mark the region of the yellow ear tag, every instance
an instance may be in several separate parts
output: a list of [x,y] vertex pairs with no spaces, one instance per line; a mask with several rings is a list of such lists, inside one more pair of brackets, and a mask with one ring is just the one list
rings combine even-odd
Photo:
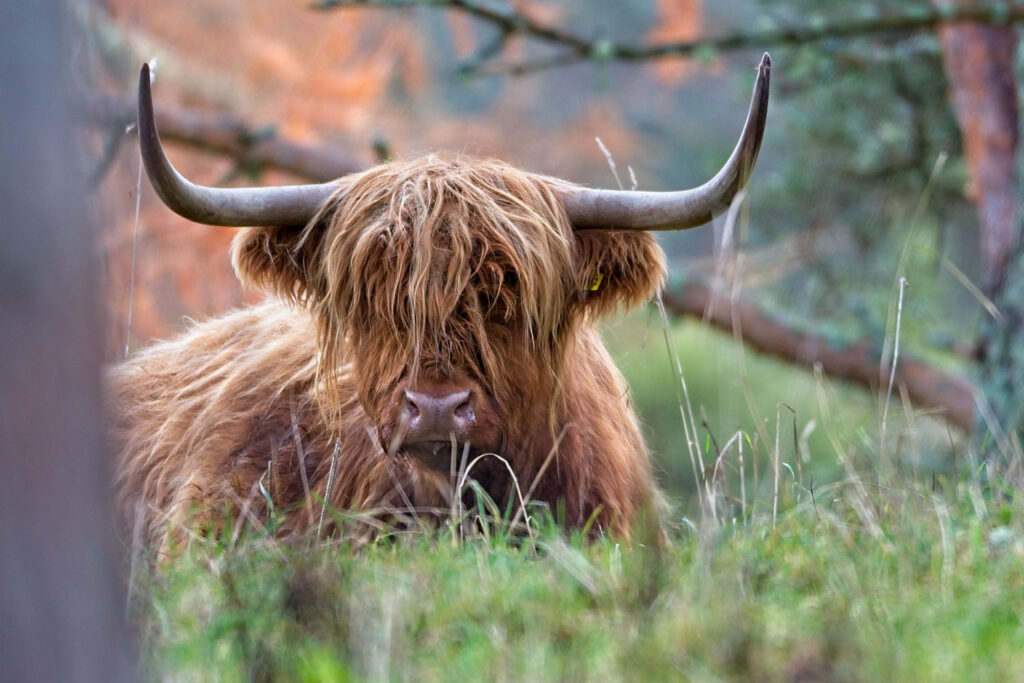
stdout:
[[589,287],[589,291],[597,291],[601,285],[603,281],[603,275],[600,271],[596,271],[593,275],[590,281]]

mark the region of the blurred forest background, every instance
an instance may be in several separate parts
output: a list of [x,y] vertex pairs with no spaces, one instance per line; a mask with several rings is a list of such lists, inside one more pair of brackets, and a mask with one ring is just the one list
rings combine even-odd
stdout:
[[[442,149],[498,157],[520,167],[595,186],[614,187],[617,182],[596,137],[608,150],[625,185],[656,191],[694,186],[711,176],[726,158],[740,131],[759,55],[772,51],[772,102],[760,160],[740,213],[703,229],[660,235],[671,270],[665,300],[704,448],[710,453],[740,428],[760,442],[775,440],[779,414],[792,468],[826,478],[865,433],[877,434],[894,350],[900,355],[887,434],[896,455],[912,465],[947,470],[963,452],[1019,453],[1024,341],[1015,342],[1024,305],[1013,271],[1020,259],[1017,212],[1017,89],[1021,68],[1014,25],[1024,14],[1014,3],[943,3],[913,0],[830,3],[798,0],[587,0],[447,3],[456,7],[351,7],[353,2],[204,1],[75,0],[71,5],[78,36],[75,64],[82,90],[89,169],[103,211],[108,360],[176,332],[186,317],[203,319],[261,295],[240,290],[227,261],[231,230],[194,225],[165,209],[142,177],[133,130],[135,84],[142,61],[155,61],[154,93],[159,125],[173,161],[187,177],[206,184],[272,184],[325,180],[389,157],[407,158]],[[664,348],[660,318],[653,307],[608,325],[606,337],[629,378],[667,482],[677,496],[692,486],[672,360]],[[664,57],[630,48],[674,44]],[[957,12],[982,24],[942,24]],[[902,300],[899,346],[895,344],[896,312]]]

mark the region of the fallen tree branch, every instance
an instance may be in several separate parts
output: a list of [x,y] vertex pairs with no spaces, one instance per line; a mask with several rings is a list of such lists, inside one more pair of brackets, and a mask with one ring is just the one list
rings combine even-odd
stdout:
[[[724,331],[734,334],[734,320],[745,345],[788,362],[809,367],[819,363],[826,374],[873,388],[880,386],[879,354],[872,344],[860,342],[839,349],[821,337],[795,331],[770,318],[749,302],[731,301],[728,296],[714,293],[706,287],[690,284],[679,290],[663,293],[665,308],[674,315],[699,318]],[[969,431],[974,424],[975,412],[974,389],[970,381],[913,358],[901,357],[895,376],[895,383],[904,387],[912,400],[921,407],[937,410],[951,423]]]
[[[741,31],[716,37],[648,45],[615,41],[603,38],[587,38],[538,22],[511,6],[502,7],[473,0],[318,0],[312,7],[322,10],[359,7],[391,9],[422,7],[445,9],[464,13],[493,26],[499,31],[498,45],[503,47],[509,36],[522,35],[563,49],[560,53],[549,57],[491,68],[487,72],[520,75],[592,59],[596,61],[642,61],[753,48],[761,50],[776,47],[788,47],[835,39],[847,39],[880,34],[908,34],[934,30],[945,23],[972,22],[996,25],[1024,24],[1024,4],[1004,1],[964,4],[945,4],[933,7],[921,6],[859,18],[843,18],[804,26],[780,27],[757,31]],[[500,50],[491,45],[464,64],[463,71],[478,71],[486,63],[497,57]]]
[[[314,182],[325,182],[368,167],[370,159],[362,159],[332,146],[301,144],[279,136],[273,127],[255,128],[232,116],[204,113],[161,106],[156,112],[157,125],[164,140],[227,156],[235,160],[241,168],[260,170],[274,168]],[[90,95],[82,99],[81,108],[87,121],[99,126],[125,128],[136,123],[135,103],[118,100],[108,96]]]

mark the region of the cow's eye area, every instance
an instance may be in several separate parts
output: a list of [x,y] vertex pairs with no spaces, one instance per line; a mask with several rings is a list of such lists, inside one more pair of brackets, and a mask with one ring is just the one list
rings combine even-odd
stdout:
[[509,304],[517,296],[518,282],[518,274],[513,270],[507,269],[495,275],[492,281],[480,289],[479,302],[485,318],[491,321],[507,322],[511,320],[513,311]]
[[486,366],[484,356],[482,349],[478,348],[474,350],[474,359],[476,371],[482,376],[486,374]]

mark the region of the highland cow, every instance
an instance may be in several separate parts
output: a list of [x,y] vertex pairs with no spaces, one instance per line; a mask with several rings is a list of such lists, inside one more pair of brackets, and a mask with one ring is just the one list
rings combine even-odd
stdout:
[[109,384],[120,504],[130,524],[157,543],[191,525],[203,525],[228,511],[262,519],[274,508],[281,533],[303,532],[318,522],[321,505],[379,515],[427,514],[452,504],[452,469],[475,481],[501,509],[513,509],[526,498],[556,507],[567,525],[627,535],[640,517],[656,514],[660,500],[648,454],[624,383],[595,330],[595,319],[616,308],[639,305],[654,295],[663,279],[665,258],[649,230],[682,229],[705,223],[729,204],[753,167],[764,129],[770,62],[764,55],[746,125],[731,158],[714,178],[697,189],[665,193],[592,190],[490,161],[441,156],[389,163],[322,185],[250,189],[197,187],[177,174],[162,152],[153,119],[148,68],[140,77],[139,124],[144,163],[154,188],[168,206],[185,217],[210,225],[247,226],[233,241],[233,265],[242,282],[270,292],[269,302],[195,325],[179,338],[147,348],[112,371]]

